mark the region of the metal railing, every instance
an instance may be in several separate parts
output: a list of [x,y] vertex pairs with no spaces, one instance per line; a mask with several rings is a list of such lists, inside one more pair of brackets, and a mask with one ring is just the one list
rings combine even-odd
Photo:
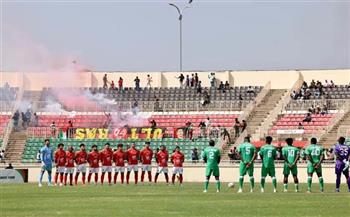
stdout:
[[316,108],[318,105],[321,109],[324,105],[327,105],[328,110],[337,110],[343,106],[343,105],[349,101],[350,101],[350,99],[319,99],[315,100],[291,100],[290,103],[286,106],[285,110],[289,111],[306,110],[313,106]]

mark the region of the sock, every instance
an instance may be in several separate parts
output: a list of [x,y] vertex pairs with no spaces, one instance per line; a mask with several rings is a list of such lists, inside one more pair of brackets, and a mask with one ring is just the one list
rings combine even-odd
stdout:
[[124,173],[122,171],[121,176],[121,184],[125,183],[124,182]]
[[148,171],[148,178],[149,182],[152,182],[152,175],[151,171]]
[[126,183],[129,184],[130,172],[128,171],[126,175]]
[[183,175],[181,174],[180,173],[179,178],[180,184],[184,183],[183,182]]
[[101,175],[101,184],[105,183],[104,182],[104,178],[105,174],[104,171]]
[[[52,181],[52,175],[51,171],[49,172],[48,173],[48,181],[50,185],[52,183],[51,179]],[[43,174],[43,173],[42,172],[42,174]]]
[[239,189],[243,189],[243,186],[244,178],[245,177],[241,176],[239,178]]
[[205,190],[208,190],[209,182],[209,180],[206,180],[204,186]]
[[57,183],[59,174],[57,172],[54,177],[54,181],[56,185]]
[[265,177],[261,177],[261,188],[264,189],[265,185]]
[[159,173],[156,173],[154,180],[155,183],[157,183],[157,178],[158,180]]
[[255,186],[254,178],[252,175],[250,178],[250,183],[252,191],[253,190]]
[[142,171],[141,174],[141,182],[144,182],[144,179],[145,171]]
[[308,191],[311,191],[312,181],[312,177],[308,176],[307,185],[308,183]]
[[82,180],[83,184],[85,184],[85,180],[86,174],[84,173],[82,173]]
[[165,175],[165,178],[167,184],[169,181],[168,173],[163,174]]
[[172,184],[175,184],[175,174],[173,174],[172,177]]
[[95,173],[95,184],[99,183],[98,182],[98,173]]
[[76,185],[77,185],[79,173],[76,173],[74,180],[75,184]]
[[118,173],[115,173],[114,176],[114,184],[116,184]]
[[272,177],[272,182],[274,190],[275,189],[277,189],[277,184],[276,177]]
[[39,176],[39,184],[42,184],[42,180],[43,178],[44,172],[41,172]]
[[134,179],[136,185],[138,182],[138,172],[134,172]]
[[63,183],[64,174],[62,173],[60,173],[60,183]]
[[111,184],[112,174],[111,172],[108,172],[108,180],[109,184]]
[[221,185],[220,180],[216,180],[216,189],[220,191],[221,189]]
[[350,177],[347,177],[348,192],[349,191],[350,193]]
[[299,184],[297,183],[295,183],[295,190],[298,191],[299,191]]
[[73,183],[73,174],[69,174],[70,176],[70,185],[74,184]]
[[89,173],[88,176],[88,183],[90,183],[91,179],[92,173]]
[[323,177],[319,177],[319,181],[320,189],[323,193],[324,187],[324,182]]
[[336,174],[336,189],[339,189],[340,187],[341,178],[341,174]]
[[289,184],[285,183],[282,185],[284,186],[284,190],[287,190],[288,189],[288,185]]
[[67,183],[67,180],[68,174],[64,174],[64,185],[68,184]]

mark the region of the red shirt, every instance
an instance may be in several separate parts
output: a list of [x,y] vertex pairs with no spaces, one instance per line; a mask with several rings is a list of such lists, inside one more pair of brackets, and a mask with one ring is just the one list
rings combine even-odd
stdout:
[[172,161],[175,167],[183,167],[184,157],[184,155],[180,152],[176,152],[175,150],[175,154],[174,152],[171,157],[171,161]]
[[150,165],[152,160],[153,152],[150,148],[145,148],[140,152],[140,156],[142,164],[146,165]]
[[138,162],[140,151],[136,149],[132,148],[131,148],[129,149],[128,149],[126,153],[129,166],[130,165],[137,165],[138,163]]
[[113,161],[115,162],[115,166],[125,167],[123,166],[125,166],[124,161],[126,158],[126,153],[121,150],[121,151],[118,150],[114,152],[113,155]]
[[66,162],[66,152],[62,149],[63,150],[59,149],[55,152],[55,160],[56,166],[63,167],[65,166]]
[[112,166],[113,152],[110,148],[108,149],[103,149],[100,153],[100,157],[102,164],[102,166]]
[[74,167],[74,163],[75,153],[73,152],[67,151],[66,154],[66,167],[70,167],[68,168]]
[[166,167],[168,166],[168,162],[169,156],[167,151],[166,150],[164,151],[159,151],[156,156],[158,164],[161,167]]
[[98,168],[99,166],[99,161],[100,157],[98,151],[93,151],[89,153],[88,156],[88,161],[91,168]]
[[78,165],[83,164],[85,164],[87,161],[87,152],[85,151],[77,151],[75,154],[75,160]]

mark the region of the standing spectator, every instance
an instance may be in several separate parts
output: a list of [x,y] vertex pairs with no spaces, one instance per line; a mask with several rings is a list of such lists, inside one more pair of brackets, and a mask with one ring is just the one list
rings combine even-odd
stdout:
[[137,115],[138,113],[138,103],[136,99],[134,97],[134,102],[132,106],[132,111],[133,115]]
[[181,73],[179,77],[177,77],[179,80],[180,84],[180,88],[183,88],[184,86],[184,84],[183,83],[185,78],[183,74]]
[[39,149],[37,153],[36,158],[37,163],[40,163],[41,161],[41,150]]
[[205,90],[203,94],[203,96],[202,105],[205,106],[209,104],[210,104],[210,96],[207,90]]
[[234,128],[235,132],[235,136],[236,138],[239,137],[240,133],[240,129],[241,125],[238,119],[239,118],[235,118]]
[[105,118],[104,125],[103,123],[103,128],[105,128],[109,129],[110,125],[111,125],[112,119],[111,113],[108,113],[104,112]]
[[14,126],[16,131],[18,130],[18,127],[20,115],[18,109],[14,114],[12,118],[14,122]]
[[234,147],[234,148],[229,150],[228,156],[230,160],[230,164],[231,163],[235,160],[236,160],[236,147]]
[[27,109],[26,113],[25,114],[27,123],[27,127],[31,121],[31,113],[30,109]]
[[327,114],[328,112],[327,104],[324,104],[322,108],[321,113],[323,115]]
[[333,81],[332,79],[330,82],[330,88],[334,88],[335,86],[334,82]]
[[33,116],[34,116],[32,123],[33,126],[36,127],[37,127],[39,122],[39,118],[37,114],[35,112]]
[[107,82],[108,84],[107,74],[105,74],[103,78],[103,88],[106,89],[108,88]]
[[226,140],[226,136],[228,139],[227,141],[230,141],[230,135],[226,128],[224,127],[220,127],[220,124],[219,127],[221,131],[220,135],[225,142]]
[[185,131],[185,137],[191,139],[192,141],[193,135],[193,125],[189,120],[186,124]]
[[56,136],[57,129],[56,126],[55,122],[52,122],[51,126],[50,124],[51,136],[55,138]]
[[224,83],[221,81],[219,85],[218,90],[224,90]]
[[186,75],[186,87],[189,87],[190,85],[190,80],[189,75]]
[[204,122],[202,121],[201,121],[198,126],[200,129],[200,136],[198,137],[205,137],[206,135],[206,126]]
[[73,138],[74,131],[73,124],[73,123],[70,119],[68,122],[66,134],[66,138]]
[[152,131],[150,132],[153,133],[157,126],[157,124],[155,120],[153,118],[150,122]]
[[211,86],[211,88],[215,88],[216,86],[216,82],[215,73],[210,73],[208,76],[209,81]]
[[199,78],[197,73],[195,73],[195,87],[197,87],[199,83]]
[[206,130],[207,135],[209,135],[210,130],[211,126],[211,121],[209,117],[208,116],[205,122]]
[[201,81],[199,81],[197,85],[197,93],[202,93],[202,88]]
[[110,90],[114,90],[115,89],[115,85],[113,79],[110,84]]
[[118,88],[121,92],[123,89],[123,80],[121,76],[118,81]]
[[136,78],[134,80],[135,84],[135,88],[136,90],[140,90],[140,80],[137,75]]
[[230,86],[227,80],[224,85],[224,88],[227,90],[231,89],[230,88]]
[[14,166],[13,168],[12,163],[9,163],[7,167],[4,168],[7,169],[14,169]]
[[195,147],[192,151],[191,155],[192,161],[192,163],[197,163],[199,159],[198,149],[196,148]]
[[242,120],[241,127],[241,132],[244,133],[242,132],[246,129],[247,125],[246,120]]
[[27,119],[24,113],[25,112],[21,112],[22,120],[22,125],[23,129],[26,129],[27,123]]
[[4,162],[5,158],[5,151],[3,150],[1,150],[0,155],[0,162]]
[[190,80],[190,86],[193,87],[195,86],[195,79],[194,74],[192,74]]
[[151,84],[153,82],[152,78],[148,73],[147,78],[147,85],[146,86],[150,88],[152,87]]

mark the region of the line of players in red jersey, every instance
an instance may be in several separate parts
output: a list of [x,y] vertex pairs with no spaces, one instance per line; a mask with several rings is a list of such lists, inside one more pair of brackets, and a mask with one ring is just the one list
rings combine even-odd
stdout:
[[[148,182],[152,182],[152,161],[153,155],[158,165],[154,180],[155,184],[160,173],[164,173],[166,182],[169,183],[168,168],[169,154],[164,145],[161,146],[159,152],[154,155],[154,154],[150,147],[150,143],[146,142],[144,147],[140,152],[133,143],[127,151],[123,152],[123,144],[117,144],[117,150],[113,152],[109,143],[106,143],[104,149],[99,152],[96,145],[93,145],[90,153],[87,153],[84,143],[80,145],[80,151],[74,152],[73,147],[69,147],[67,151],[64,150],[64,144],[60,143],[54,155],[56,170],[54,181],[57,186],[59,177],[60,181],[59,186],[67,185],[67,180],[69,175],[69,184],[73,186],[73,179],[74,169],[76,172],[74,182],[77,186],[79,174],[82,173],[82,183],[85,184],[87,167],[86,166],[87,163],[89,167],[87,180],[90,184],[93,173],[95,184],[98,184],[98,176],[100,169],[100,163],[102,166],[102,171],[100,181],[103,185],[105,176],[107,172],[108,182],[111,186],[112,182],[112,173],[114,167],[114,184],[116,184],[118,176],[120,172],[120,180],[123,185],[124,181],[124,173],[126,169],[126,184],[129,184],[130,174],[133,170],[135,185],[138,181],[139,161],[141,164],[141,182],[144,182],[144,178],[147,171]],[[172,184],[176,183],[174,182],[177,174],[181,185],[182,184],[183,178],[183,169],[184,155],[177,146],[174,152],[170,155],[170,160],[173,165],[172,178]]]

